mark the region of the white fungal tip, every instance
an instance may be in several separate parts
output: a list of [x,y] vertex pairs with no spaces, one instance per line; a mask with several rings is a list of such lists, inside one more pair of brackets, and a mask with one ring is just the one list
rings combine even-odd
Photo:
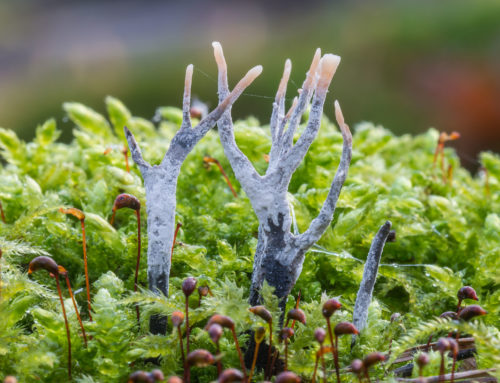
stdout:
[[193,71],[193,64],[189,64],[186,69],[186,75],[188,74],[192,75]]
[[320,63],[320,76],[323,78],[332,78],[335,72],[339,65],[341,60],[340,56],[335,55],[331,54],[326,54],[321,58]]
[[335,111],[336,119],[339,125],[344,125],[345,123],[343,114],[339,103],[338,100],[335,100],[334,105],[335,107]]
[[212,45],[214,49],[214,54],[216,62],[219,68],[225,68],[226,66],[225,60],[221,44],[218,42],[216,41],[212,43]]

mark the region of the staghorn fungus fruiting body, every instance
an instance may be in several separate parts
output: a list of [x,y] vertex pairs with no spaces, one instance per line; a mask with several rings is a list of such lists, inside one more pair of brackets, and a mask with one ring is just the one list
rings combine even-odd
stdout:
[[[181,126],[171,141],[168,149],[161,163],[157,165],[152,165],[145,161],[133,134],[126,126],[124,128],[132,158],[139,168],[144,181],[146,196],[148,239],[148,278],[150,290],[156,291],[168,297],[168,288],[171,265],[171,254],[175,225],[176,196],[177,182],[181,166],[192,149],[207,132],[214,127],[217,121],[262,71],[262,67],[258,66],[251,69],[235,87],[231,93],[225,94],[218,106],[198,123],[197,127],[192,127],[190,114],[191,88],[193,69],[193,65],[187,65],[183,101],[183,117]],[[150,322],[150,331],[154,334],[166,334],[166,318],[162,316],[152,316]]]
[[[275,288],[275,294],[280,300],[280,307],[285,313],[285,301],[301,272],[306,252],[322,235],[331,223],[337,200],[347,175],[351,157],[352,138],[348,127],[344,122],[339,103],[335,103],[336,116],[343,136],[343,148],[340,163],[325,202],[319,214],[304,233],[295,236],[290,230],[292,222],[287,194],[291,177],[302,161],[319,130],[325,99],[329,85],[340,62],[340,57],[330,54],[322,56],[319,48],[315,54],[298,99],[294,101],[288,113],[285,112],[286,87],[291,73],[291,60],[286,61],[283,75],[273,105],[270,127],[271,135],[271,147],[268,167],[265,175],[261,176],[236,144],[230,109],[225,112],[218,122],[220,138],[226,155],[241,186],[249,198],[259,222],[257,250],[255,254],[250,295],[250,304],[255,305],[260,302],[260,289],[264,281]],[[221,45],[217,42],[213,42],[214,52],[219,71],[218,78],[219,100],[223,100],[229,93],[226,64]],[[302,117],[312,100],[307,126],[294,145],[294,135]]]
[[71,365],[71,341],[70,330],[65,308],[59,281],[59,268],[56,262],[52,258],[45,256],[40,256],[35,258],[31,261],[29,265],[28,274],[31,274],[36,271],[43,269],[53,275],[55,279],[60,302],[65,323],[68,347],[68,376],[69,380],[72,380]]
[[340,377],[340,369],[338,359],[338,337],[342,335],[348,335],[346,334],[356,335],[360,333],[353,324],[349,322],[340,322],[335,326],[334,331],[335,334],[334,359],[337,381],[339,383],[341,382]]
[[90,321],[92,321],[91,308],[90,286],[88,274],[87,258],[86,243],[85,218],[84,214],[81,210],[74,208],[60,208],[59,210],[61,213],[71,215],[75,217],[80,220],[82,233],[82,242],[84,262],[84,266],[86,285],[87,298],[88,312]]
[[[134,292],[137,292],[138,288],[138,276],[140,264],[141,250],[141,228],[140,211],[141,205],[139,200],[135,196],[128,194],[124,193],[117,196],[114,202],[112,210],[112,215],[111,219],[110,224],[113,225],[115,216],[117,210],[124,208],[128,208],[134,210],[136,215],[137,223],[137,244],[138,248],[137,252],[136,265],[134,280]],[[140,313],[139,306],[140,305],[136,304],[136,313],[138,325],[140,326]]]
[[[353,325],[361,332],[366,325],[368,314],[368,309],[372,299],[373,291],[384,246],[388,238],[391,231],[391,221],[386,221],[380,228],[373,239],[371,245],[365,264],[361,283],[357,293],[353,315]],[[353,335],[352,344],[355,342],[355,335]]]

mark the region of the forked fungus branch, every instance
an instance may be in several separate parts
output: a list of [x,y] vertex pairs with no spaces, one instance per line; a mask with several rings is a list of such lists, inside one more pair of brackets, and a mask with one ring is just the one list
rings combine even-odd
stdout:
[[[174,237],[175,223],[176,193],[177,181],[181,166],[183,162],[194,146],[208,131],[214,127],[217,121],[223,114],[262,71],[262,66],[257,66],[251,69],[236,86],[232,92],[225,95],[217,107],[201,121],[196,127],[192,126],[190,117],[191,89],[193,66],[189,64],[186,70],[183,104],[183,120],[180,128],[173,138],[163,159],[159,165],[152,165],[145,161],[138,145],[132,133],[125,127],[125,133],[133,160],[138,166],[144,181],[147,202],[148,252],[148,277],[150,289],[168,295],[168,286],[171,263],[171,251]],[[152,317],[149,330],[153,333],[166,333],[166,318]]]
[[[285,98],[287,85],[291,71],[291,62],[287,59],[273,106],[270,127],[272,143],[269,159],[269,166],[264,176],[259,175],[249,160],[240,150],[235,141],[230,108],[225,111],[218,123],[220,137],[223,147],[236,176],[251,202],[259,221],[258,243],[255,256],[250,297],[250,304],[255,305],[260,301],[259,290],[264,281],[275,288],[275,293],[281,300],[281,307],[284,308],[285,299],[294,285],[301,272],[306,252],[322,235],[331,223],[338,198],[347,175],[351,158],[352,138],[349,128],[345,123],[339,104],[335,101],[335,113],[343,138],[343,147],[340,162],[329,192],[319,214],[304,233],[295,236],[290,230],[292,221],[287,196],[288,187],[293,174],[302,161],[319,130],[327,91],[334,74],[340,62],[340,57],[330,54],[322,56],[319,48],[315,54],[303,85],[288,112],[285,111]],[[214,52],[219,72],[218,79],[219,99],[221,103],[229,94],[226,63],[221,46],[218,42],[213,42]],[[294,145],[294,136],[302,117],[309,105],[311,106],[307,125]]]

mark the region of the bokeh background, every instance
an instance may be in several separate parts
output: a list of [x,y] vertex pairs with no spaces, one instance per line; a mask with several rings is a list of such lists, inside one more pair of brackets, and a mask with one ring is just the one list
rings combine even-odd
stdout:
[[371,121],[385,126],[395,133],[420,132],[432,127],[448,132],[459,131],[463,137],[452,145],[457,148],[464,165],[472,169],[477,167],[476,156],[479,150],[500,151],[500,0],[341,1],[298,0],[266,1],[152,1],[0,0],[0,126],[13,129],[24,139],[31,139],[37,124],[50,117],[56,117],[66,140],[70,139],[72,126],[64,120],[61,106],[64,101],[80,101],[104,113],[104,96],[112,95],[124,101],[135,115],[153,119],[157,107],[165,105],[181,106],[184,67],[191,62],[195,65],[193,92],[200,100],[212,106],[216,105],[216,68],[212,54],[211,42],[218,39],[223,45],[229,67],[230,83],[234,84],[251,66],[262,64],[265,71],[233,108],[235,117],[255,116],[266,123],[270,114],[272,101],[286,57],[292,59],[293,72],[288,94],[290,101],[302,82],[315,48],[342,55],[342,62],[333,81],[328,103],[339,98],[349,122]]

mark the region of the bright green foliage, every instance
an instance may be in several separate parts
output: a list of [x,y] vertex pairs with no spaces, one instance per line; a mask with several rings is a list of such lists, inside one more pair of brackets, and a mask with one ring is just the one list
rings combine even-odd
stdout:
[[[144,240],[139,280],[144,289],[132,294],[137,245],[135,216],[129,210],[118,210],[114,227],[108,223],[114,198],[125,191],[140,198],[144,235],[146,231],[145,195],[138,169],[131,163],[131,173],[126,172],[122,150],[125,143],[122,127],[125,123],[137,137],[146,160],[159,164],[179,124],[180,111],[175,108],[161,108],[159,126],[133,116],[118,99],[106,98],[109,119],[82,105],[68,102],[63,107],[76,126],[71,144],[57,142],[60,133],[53,119],[38,127],[33,142],[24,143],[10,130],[0,129],[0,145],[2,156],[0,196],[8,224],[0,224],[1,272],[0,375],[15,374],[24,382],[63,381],[66,377],[66,337],[54,280],[41,271],[28,278],[25,272],[32,257],[49,254],[68,270],[88,335],[92,337],[85,350],[70,299],[64,301],[71,325],[74,379],[80,382],[121,382],[133,369],[151,369],[145,359],[161,356],[160,365],[166,375],[182,375],[178,338],[170,322],[167,337],[147,334],[148,319],[151,314],[169,315],[176,310],[184,311],[184,296],[180,290],[181,280],[190,274],[198,279],[198,286],[208,285],[214,295],[203,298],[199,308],[197,292],[190,297],[191,349],[216,350],[202,326],[215,311],[234,319],[241,344],[245,345],[249,330],[265,324],[248,311],[247,299],[258,227],[251,205],[232,174],[215,131],[210,133],[196,146],[183,165],[178,184],[177,220],[183,224],[174,251],[169,298],[146,291],[147,236]],[[307,326],[297,323],[289,347],[289,368],[310,379],[318,346],[313,337],[314,328],[326,326],[320,307],[326,299],[337,296],[344,307],[332,317],[332,324],[352,319],[352,309],[370,243],[379,226],[388,218],[397,232],[397,242],[386,244],[367,325],[351,352],[349,336],[340,337],[339,354],[342,367],[374,350],[387,351],[392,338],[392,358],[406,348],[427,340],[429,333],[444,334],[458,324],[432,319],[444,311],[455,310],[457,289],[466,284],[475,288],[488,315],[477,322],[457,325],[461,332],[476,336],[479,368],[499,365],[500,287],[500,156],[484,152],[479,159],[488,172],[488,187],[484,175],[474,176],[460,166],[458,156],[450,149],[445,150],[446,163],[454,165],[453,180],[444,182],[441,170],[431,162],[439,133],[433,129],[419,136],[394,137],[388,130],[365,123],[355,128],[352,164],[332,224],[318,244],[307,253],[303,271],[291,295],[302,293],[301,307],[307,315]],[[319,135],[292,179],[289,196],[294,230],[302,232],[318,212],[327,193],[340,156],[342,139],[336,128],[325,117]],[[269,130],[251,118],[235,123],[236,141],[262,174],[267,166],[264,156],[270,149]],[[86,214],[87,246],[94,323],[89,321],[85,299],[80,222],[57,211],[61,206],[79,208]],[[224,366],[238,367],[239,361],[228,329],[221,340]],[[276,339],[281,314],[270,286],[263,286],[264,303],[272,313]],[[203,167],[204,155],[219,159],[240,196],[234,198],[216,166]],[[192,377],[204,382],[216,379],[215,367],[193,368]],[[137,327],[134,304],[141,304],[141,327]],[[402,314],[401,320],[391,325],[389,317],[395,310]],[[371,374],[383,379],[384,366],[377,366]],[[332,356],[326,355],[328,373],[334,375]],[[295,299],[289,299],[288,309],[295,305]],[[348,373],[342,380],[355,380]]]

